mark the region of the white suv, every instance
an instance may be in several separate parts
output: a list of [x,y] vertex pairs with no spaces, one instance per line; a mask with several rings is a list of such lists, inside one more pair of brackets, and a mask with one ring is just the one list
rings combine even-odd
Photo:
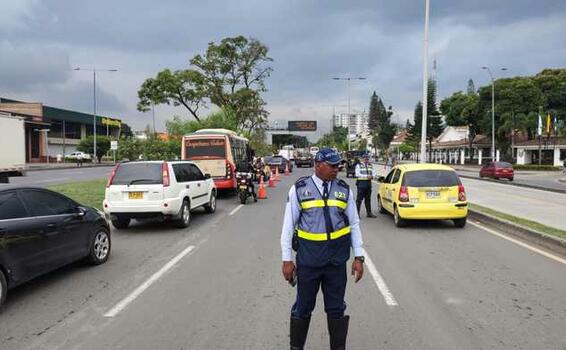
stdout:
[[210,214],[216,211],[216,188],[213,181],[208,174],[204,174],[196,164],[188,161],[137,161],[117,164],[110,176],[107,184],[103,203],[104,211],[110,218],[113,225],[118,229],[127,228],[131,220],[155,217],[166,219],[172,219],[177,227],[184,228],[189,225],[191,217],[191,210],[202,207]]

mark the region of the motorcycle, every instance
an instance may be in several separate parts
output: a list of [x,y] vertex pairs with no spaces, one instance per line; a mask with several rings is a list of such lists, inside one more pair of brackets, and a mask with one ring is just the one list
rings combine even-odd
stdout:
[[236,174],[236,178],[238,186],[237,188],[238,194],[241,204],[246,204],[247,200],[250,196],[254,197],[254,201],[257,202],[257,197],[254,191],[253,180],[252,173],[238,172]]

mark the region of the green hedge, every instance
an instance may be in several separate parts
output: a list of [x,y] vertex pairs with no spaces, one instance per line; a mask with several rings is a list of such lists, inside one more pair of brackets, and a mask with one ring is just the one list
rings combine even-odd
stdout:
[[528,170],[549,171],[559,171],[562,169],[559,167],[557,167],[549,165],[544,165],[530,164],[522,165],[514,164],[513,167],[516,170]]

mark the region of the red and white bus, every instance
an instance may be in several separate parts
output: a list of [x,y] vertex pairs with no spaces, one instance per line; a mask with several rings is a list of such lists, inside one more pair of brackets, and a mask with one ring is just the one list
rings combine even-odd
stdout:
[[198,165],[204,172],[210,174],[214,180],[215,184],[218,189],[236,189],[236,184],[235,173],[237,169],[246,169],[248,163],[252,157],[252,153],[249,147],[249,140],[243,137],[237,135],[234,131],[223,129],[202,129],[193,133],[184,136],[182,140],[182,159],[192,161]]

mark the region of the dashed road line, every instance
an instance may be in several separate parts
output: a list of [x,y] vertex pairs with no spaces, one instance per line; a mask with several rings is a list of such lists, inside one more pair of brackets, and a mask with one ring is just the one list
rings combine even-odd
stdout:
[[160,270],[155,273],[143,283],[139,286],[131,293],[119,302],[107,312],[103,315],[105,317],[111,318],[116,316],[120,312],[124,309],[147,289],[160,278],[177,263],[184,257],[188,254],[195,249],[195,246],[189,246],[163,266]]
[[382,295],[385,300],[386,304],[390,306],[397,306],[399,305],[385,282],[371,259],[364,249],[365,264],[375,283],[378,289]]
[[240,205],[233,209],[229,214],[229,216],[232,216],[239,210],[243,207],[243,204],[240,204]]

